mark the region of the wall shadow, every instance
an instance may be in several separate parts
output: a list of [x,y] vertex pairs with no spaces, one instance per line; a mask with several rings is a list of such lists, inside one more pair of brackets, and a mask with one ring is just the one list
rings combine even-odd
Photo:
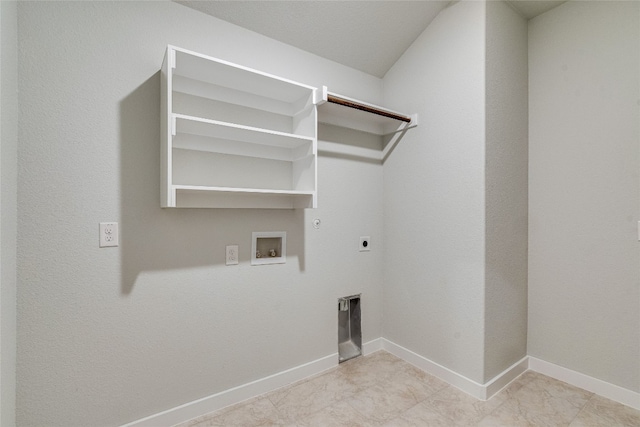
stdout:
[[120,240],[122,274],[121,281],[121,293],[128,296],[133,290],[140,272],[195,268],[225,263],[225,246],[229,244],[240,244],[240,263],[248,266],[252,231],[287,231],[287,258],[297,257],[300,270],[305,269],[304,248],[304,210],[272,209],[161,209],[160,204],[160,89],[160,74],[158,70],[119,103],[120,125],[120,189],[121,193]]
[[408,129],[404,129],[395,133],[387,135],[379,135],[357,130],[324,123],[320,123],[318,129],[318,152],[323,156],[366,163],[377,164],[383,164],[395,149],[398,145],[405,135]]

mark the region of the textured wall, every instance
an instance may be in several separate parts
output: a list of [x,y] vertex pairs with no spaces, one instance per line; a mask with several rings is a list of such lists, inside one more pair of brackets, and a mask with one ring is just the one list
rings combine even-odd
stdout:
[[[362,292],[364,342],[380,337],[382,304],[382,167],[356,159],[322,156],[319,160],[319,209],[310,211],[160,209],[160,68],[166,44],[170,43],[316,86],[325,83],[334,91],[380,104],[380,80],[225,23],[172,2],[22,2],[18,5],[20,110],[18,261],[18,424],[24,426],[94,426],[126,423],[337,352],[337,297]],[[257,267],[249,266],[251,231],[288,231],[287,264]],[[98,248],[98,222],[119,221],[121,234],[119,248]],[[241,266],[224,266],[225,244],[239,244]],[[357,252],[360,235],[371,235],[375,245],[369,253]],[[314,217],[323,220],[319,231],[311,227]]]
[[638,254],[639,163],[640,47],[640,4],[636,2],[569,2],[532,20],[529,25],[530,132],[529,231],[529,329],[528,350],[530,355],[635,391],[640,391],[640,294]]
[[419,114],[420,125],[406,134],[384,165],[384,232],[385,240],[384,337],[402,346],[478,382],[483,382],[484,216],[484,201],[485,5],[481,2],[459,2],[444,10],[405,53],[384,78],[384,100],[390,108]]
[[17,11],[16,2],[4,1],[0,3],[0,213],[0,397],[0,425],[9,427],[15,424],[15,404],[16,336],[16,245],[17,223],[17,158],[18,124],[18,99],[17,88],[18,84],[17,51]]
[[485,243],[485,309],[484,380],[488,381],[525,356],[527,340],[527,193],[528,134],[527,22],[504,2],[491,1],[487,3],[486,44],[486,96],[485,195],[486,228]]

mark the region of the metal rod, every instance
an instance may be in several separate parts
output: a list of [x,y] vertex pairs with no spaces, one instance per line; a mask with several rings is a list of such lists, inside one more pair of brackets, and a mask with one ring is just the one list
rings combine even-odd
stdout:
[[327,101],[330,102],[352,108],[386,117],[405,122],[409,123],[411,122],[411,118],[379,109],[377,108],[347,100],[331,95],[327,95]]

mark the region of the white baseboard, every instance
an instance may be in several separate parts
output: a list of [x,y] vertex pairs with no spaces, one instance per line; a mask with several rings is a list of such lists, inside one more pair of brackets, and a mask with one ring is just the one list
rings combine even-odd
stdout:
[[529,369],[529,357],[525,356],[520,360],[495,377],[484,385],[486,389],[486,399],[490,398],[499,392],[519,376]]
[[640,410],[640,393],[635,392],[621,387],[531,356],[526,356],[490,381],[484,384],[480,384],[386,339],[382,339],[382,347],[387,351],[428,373],[435,376],[469,394],[481,400],[487,400],[505,387],[522,373],[529,369],[591,392],[635,409]]
[[521,374],[527,370],[528,365],[526,356],[522,359],[504,371],[485,384],[481,384],[432,361],[388,340],[383,339],[383,348],[389,352],[424,371],[473,396],[481,400],[487,400],[507,385]]
[[338,354],[335,353],[316,360],[281,372],[255,381],[205,397],[124,425],[123,427],[147,427],[172,426],[200,416],[244,401],[323,372],[338,365]]
[[635,392],[581,373],[572,370],[531,356],[529,356],[529,369],[578,387],[614,401],[618,402],[631,407],[640,411],[640,393]]
[[486,400],[501,390],[526,370],[528,366],[526,356],[500,374],[495,376],[492,380],[485,384],[481,384],[424,357],[395,343],[383,338],[382,348],[397,357],[413,365],[476,398],[482,400]]
[[486,391],[482,385],[457,373],[414,352],[383,338],[383,349],[403,360],[436,377],[446,382],[479,399],[486,400]]
[[382,338],[378,338],[363,344],[363,348],[362,349],[365,356],[375,352],[383,349],[383,340]]
[[[338,365],[338,354],[334,353],[319,359],[255,381],[217,393],[141,419],[124,425],[121,427],[147,427],[172,426],[206,414],[247,400],[321,373]],[[382,349],[382,339],[378,338],[363,344],[363,354],[369,354]]]
[[[528,369],[532,370],[570,384],[631,407],[640,410],[640,394],[572,370],[529,356],[525,357],[485,384],[481,384],[392,342],[383,338],[378,338],[363,344],[363,354],[367,355],[383,349],[426,372],[481,400],[487,400]],[[220,409],[236,404],[321,373],[338,365],[338,354],[334,353],[316,360],[249,383],[205,397],[124,425],[121,427],[145,427],[172,426]]]

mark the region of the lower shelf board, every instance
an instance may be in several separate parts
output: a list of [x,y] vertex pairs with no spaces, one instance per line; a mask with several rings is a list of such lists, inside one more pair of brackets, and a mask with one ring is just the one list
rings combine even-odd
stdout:
[[316,208],[316,193],[312,191],[303,191],[237,188],[229,187],[212,187],[177,185],[173,186],[175,206],[167,206],[182,208],[253,208],[278,209]]

